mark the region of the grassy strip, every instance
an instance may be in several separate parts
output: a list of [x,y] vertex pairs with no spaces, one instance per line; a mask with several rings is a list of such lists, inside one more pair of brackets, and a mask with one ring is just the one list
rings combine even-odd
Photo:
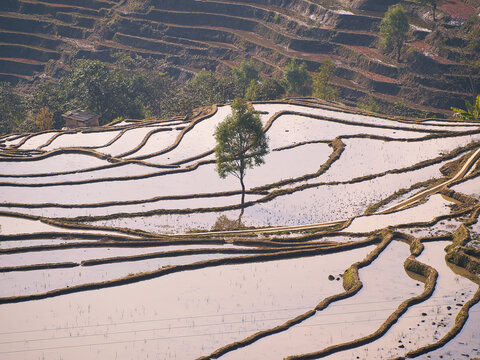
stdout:
[[[116,237],[121,239],[125,239],[125,236],[121,236],[121,234],[133,235],[134,236],[156,238],[160,239],[162,238],[166,239],[171,237],[138,230],[127,229],[108,227],[97,227],[84,224],[80,224],[63,220],[60,221],[39,216],[2,211],[0,211],[0,216],[20,218],[30,220],[37,220],[46,224],[66,229],[95,230],[99,231],[114,232],[120,233],[119,235],[96,233],[72,234],[52,231],[48,232],[33,233],[9,235],[0,235],[0,240],[16,240],[42,238],[42,237],[49,238],[53,238],[69,236],[73,235],[78,237],[94,239],[109,237],[111,238]],[[131,240],[136,240],[131,238],[127,238]]]
[[414,190],[428,187],[433,186],[444,180],[442,179],[430,179],[425,181],[417,183],[413,185],[407,189],[403,188],[398,190],[393,194],[383,199],[376,203],[369,205],[365,211],[363,215],[372,215],[378,211],[382,207],[394,201],[400,197]]
[[[112,280],[78,285],[37,294],[7,297],[0,298],[0,304],[15,303],[49,298],[62,295],[123,285],[156,278],[178,272],[192,270],[196,270],[216,266],[245,264],[255,262],[259,262],[281,260],[320,255],[327,252],[323,249],[316,248],[314,249],[306,249],[291,251],[279,252],[268,254],[260,254],[237,257],[225,258],[202,261],[188,264],[167,266],[153,271],[141,273]],[[356,248],[356,246],[349,244],[338,247],[337,251]]]
[[430,221],[424,222],[411,222],[413,223],[395,225],[395,228],[398,229],[414,227],[429,227],[434,225],[440,221],[442,220],[455,218],[463,215],[471,213],[476,207],[475,205],[475,207],[471,207],[463,210],[448,214],[444,215],[441,215],[435,218]]
[[[115,141],[125,133],[128,129],[115,128],[107,127],[102,127],[98,127],[90,128],[80,128],[76,129],[68,130],[57,131],[56,134],[51,137],[44,143],[37,148],[39,149],[51,145],[56,139],[64,135],[75,134],[101,133],[106,132],[113,132],[121,130],[120,133],[115,136],[114,139],[110,140],[109,143],[113,143]],[[34,137],[43,133],[47,133],[53,131],[51,130],[45,131],[38,133],[33,134],[33,136],[29,136],[28,138]],[[27,139],[23,139],[25,140],[15,146],[17,148],[24,144]],[[82,148],[89,149],[98,148],[96,147],[86,147],[82,146]],[[103,147],[108,145],[97,146],[99,147]],[[132,130],[136,127],[131,127]]]
[[[1,207],[9,207],[28,208],[32,209],[39,208],[64,208],[68,209],[83,208],[98,208],[114,206],[120,206],[142,204],[150,203],[165,200],[179,200],[192,199],[235,196],[241,194],[241,191],[226,191],[226,192],[183,195],[174,195],[160,196],[148,199],[142,200],[116,201],[99,203],[83,204],[65,204],[49,203],[33,204],[11,203],[2,203]],[[269,195],[268,191],[254,190],[248,190],[244,193],[252,195]]]
[[[463,268],[473,275],[473,279],[478,282],[480,279],[480,259],[466,255],[462,246],[466,244],[470,238],[468,230],[463,223],[454,233],[452,237],[453,243],[446,248],[447,252],[446,257],[447,261]],[[466,302],[456,317],[454,326],[439,341],[409,352],[403,357],[396,358],[402,360],[408,358],[414,358],[428,353],[444,346],[457,335],[458,335],[468,319],[468,313],[471,307],[480,301],[480,288],[479,288],[472,299]],[[476,216],[480,210],[480,206],[472,215],[469,221],[473,219],[476,221]]]
[[[382,324],[376,331],[364,337],[340,344],[330,346],[320,351],[286,357],[287,360],[308,359],[315,359],[333,354],[342,351],[355,348],[372,342],[382,337],[398,320],[409,308],[411,306],[423,302],[431,296],[435,288],[436,282],[438,275],[437,271],[433,268],[425,264],[419,262],[411,256],[404,263],[405,270],[407,270],[418,274],[426,278],[425,287],[424,291],[420,295],[408,299],[402,302],[397,308]],[[356,275],[354,271],[352,275]]]
[[[217,208],[203,208],[194,210],[188,209],[172,211],[157,210],[141,213],[114,214],[101,217],[79,217],[72,219],[58,219],[54,220],[37,216],[28,215],[4,212],[0,212],[0,215],[13,216],[36,220],[41,220],[45,223],[66,228],[89,230],[114,231],[136,236],[159,237],[163,236],[139,230],[135,230],[123,228],[103,227],[99,227],[84,225],[79,225],[72,221],[82,222],[93,221],[102,219],[104,220],[125,217],[145,216],[171,213],[183,214],[197,212],[226,211],[239,208],[239,205],[232,205],[232,206]],[[422,222],[396,225],[396,228],[402,228],[414,226],[431,226],[444,219],[455,217],[471,212],[475,207],[449,214],[440,216],[428,222]],[[252,204],[267,201],[271,194],[255,202],[249,202],[244,205],[251,206]],[[371,233],[353,233],[355,234],[345,233],[346,236],[367,236]],[[348,222],[342,228],[349,226]],[[261,228],[256,232],[262,232]],[[203,235],[208,235],[208,233],[204,233]],[[53,235],[58,237],[58,234]]]
[[317,172],[310,174],[304,175],[300,177],[287,179],[273,183],[254,188],[251,190],[268,190],[274,187],[279,187],[290,184],[302,181],[306,181],[310,179],[318,177],[328,171],[333,164],[340,158],[342,154],[345,149],[345,145],[338,137],[332,141],[328,144],[333,148],[333,152],[329,156],[326,162],[322,164]]
[[[152,130],[146,134],[144,138],[142,140],[139,145],[138,145],[134,148],[123,153],[117,156],[118,158],[122,158],[128,156],[137,152],[143,148],[146,144],[152,135],[156,134],[156,133],[168,131],[172,131],[174,129],[169,127],[170,128],[159,128]],[[143,126],[138,126],[140,127],[136,127],[136,128],[140,128]]]
[[214,116],[217,113],[219,105],[215,104],[210,107],[210,108],[207,114],[204,115],[202,114],[190,122],[190,123],[185,129],[181,131],[176,140],[172,145],[160,151],[146,155],[135,157],[135,159],[139,160],[143,160],[151,158],[156,156],[161,155],[170,151],[177,147],[185,135],[187,133],[193,129],[195,125],[202,121]]
[[[151,164],[141,161],[130,159],[122,159],[115,163],[104,165],[92,168],[60,172],[52,173],[23,174],[2,174],[1,177],[4,178],[30,178],[45,177],[65,175],[76,174],[91,172],[109,169],[114,167],[123,166],[130,164],[135,164],[142,165],[147,167],[167,169],[177,168],[179,166],[169,165],[163,165]],[[21,158],[16,160],[21,161]]]
[[[31,161],[39,160],[51,156],[57,155],[62,152],[68,153],[72,149],[84,149],[85,152],[88,152],[89,148],[84,147],[80,148],[62,148],[47,152],[43,154],[26,158],[22,156],[22,160]],[[96,148],[99,149],[105,147],[114,142],[124,135],[126,131],[131,130],[151,124],[156,124],[159,122],[142,122],[140,126],[136,125],[129,126],[121,131],[118,135],[107,144],[99,147],[93,147],[89,150]],[[42,145],[42,147],[50,145],[57,137],[66,134],[74,134],[79,132],[78,128],[77,130],[68,130],[59,132],[50,138],[47,142]],[[83,129],[82,133],[105,132],[115,131],[115,128],[96,127],[96,128]],[[182,132],[177,139],[177,142],[170,147],[161,152],[154,153],[149,155],[154,156],[164,152],[170,151],[170,150],[178,145],[178,143],[185,132],[189,130],[192,127],[187,127]],[[48,130],[42,132],[31,134],[27,136],[18,144],[14,147],[19,147],[25,143],[31,137],[45,133],[52,132],[52,130]],[[192,125],[199,121],[203,120],[215,114],[217,110],[217,108],[215,104],[212,111],[208,114],[200,117],[196,119],[191,123]],[[109,156],[92,151],[92,154],[97,154],[96,157],[105,158],[113,158]],[[5,159],[1,160],[11,161],[15,161],[16,159],[9,158]],[[151,136],[153,131],[146,135]],[[155,130],[163,131],[163,129],[157,129]],[[128,155],[128,153],[124,153],[123,156]],[[144,138],[144,143],[148,140]],[[52,173],[51,175],[56,175],[56,173]],[[136,151],[140,150],[140,146]]]
[[[183,169],[179,169],[163,172],[132,176],[104,178],[75,181],[67,181],[61,182],[32,184],[18,183],[0,183],[0,186],[33,187],[39,187],[86,184],[111,181],[128,181],[184,172],[192,171],[198,168],[204,162],[200,162]],[[388,173],[394,173],[410,171],[412,169],[422,168],[435,163],[452,158],[470,149],[475,148],[477,144],[473,143],[462,148],[456,149],[448,154],[443,155],[433,159],[424,161],[407,168],[390,170],[380,174],[372,175],[354,179],[356,181],[361,181],[373,176],[381,176]],[[125,161],[102,154],[95,151],[81,148],[70,148],[68,149],[59,149],[34,157],[21,159],[30,161],[37,159],[43,158],[52,154],[79,152],[113,162],[121,162]],[[279,186],[316,177],[328,170],[332,163],[331,157],[316,173],[293,179],[287,179],[283,181],[259,187],[254,189],[265,189]],[[382,137],[378,137],[379,140],[390,141],[423,141],[427,139],[468,135],[470,133],[479,133],[479,131],[459,133],[452,133],[447,136],[443,136],[433,135],[419,139],[394,139]],[[341,156],[337,149],[341,142],[341,138],[349,138],[353,137],[366,138],[372,138],[372,135],[356,135],[354,136],[340,136],[332,141],[332,147],[334,147],[334,156]],[[266,126],[266,130],[272,124],[274,120],[280,116],[288,113],[295,114],[294,112],[285,111],[277,113],[271,118]],[[178,146],[180,135],[176,143],[170,147],[159,153],[170,151],[172,147]],[[138,164],[155,167],[156,165],[142,162]],[[146,155],[150,157],[157,153]],[[16,159],[8,159],[13,162]],[[192,128],[188,127],[184,131]],[[136,159],[145,158],[143,156]],[[55,173],[50,174],[55,176]]]
[[[22,154],[16,157],[4,157],[0,158],[1,161],[10,161],[14,162],[21,161],[35,161],[44,159],[53,156],[64,154],[78,154],[92,156],[102,160],[113,159],[109,156],[90,149],[75,147],[71,147],[73,148],[68,148],[64,149],[62,148],[54,150],[41,154],[37,156],[30,157],[26,157]],[[55,173],[50,174],[55,176]]]
[[[166,240],[158,239],[147,239],[128,241],[107,240],[101,239],[100,241],[82,242],[73,242],[57,244],[28,246],[22,247],[0,249],[0,255],[5,254],[11,254],[59,250],[89,248],[138,248],[167,246],[192,245],[226,245],[225,241],[221,239],[207,239],[201,242],[195,240],[181,239]],[[31,239],[38,239],[37,234],[32,234]],[[268,246],[275,246],[275,244],[270,245],[266,243],[259,245]],[[6,240],[19,240],[13,237]]]
[[80,264],[72,262],[64,262],[62,263],[50,263],[40,264],[26,265],[11,267],[0,267],[0,273],[14,272],[21,271],[31,271],[35,270],[54,269],[60,269],[71,268],[80,266]]
[[33,133],[27,133],[25,137],[17,144],[11,147],[17,149],[26,143],[30,139],[33,137],[44,134],[52,132],[57,133],[54,135],[43,144],[39,148],[50,145],[58,136],[66,134],[74,134],[79,132],[83,133],[102,132],[108,132],[122,130],[121,133],[116,136],[111,142],[112,142],[122,135],[126,129],[108,127],[108,123],[107,125],[97,127],[89,128],[81,128],[69,130],[59,130],[51,129],[37,132]]
[[478,251],[467,249],[465,247],[471,239],[469,230],[464,223],[453,233],[453,243],[446,247],[447,253],[445,257],[447,261],[467,270],[467,271],[480,279],[480,259],[478,255]]
[[[239,254],[243,255],[248,254],[263,254],[278,253],[279,249],[274,248],[242,249],[237,249],[228,248],[224,249],[194,249],[178,250],[166,252],[159,252],[144,254],[129,256],[122,256],[106,258],[86,260],[81,262],[81,266],[93,266],[107,264],[129,262],[160,258],[165,258],[183,256],[211,254]],[[310,247],[291,247],[280,250],[284,251],[292,251],[312,248]]]

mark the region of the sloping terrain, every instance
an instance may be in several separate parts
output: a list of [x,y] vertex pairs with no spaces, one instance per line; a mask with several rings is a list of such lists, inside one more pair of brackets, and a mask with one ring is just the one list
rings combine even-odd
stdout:
[[[314,71],[328,58],[334,59],[337,68],[334,81],[342,90],[342,100],[355,102],[372,94],[385,103],[403,99],[411,106],[432,110],[464,107],[464,101],[471,98],[473,77],[479,92],[478,73],[458,61],[466,43],[461,38],[451,39],[441,55],[424,39],[431,34],[435,25],[427,19],[427,8],[404,1],[412,22],[409,49],[417,49],[398,63],[380,54],[376,48],[378,37],[378,26],[386,8],[393,2],[357,1],[352,3],[345,1],[296,0],[292,1],[252,0],[237,1],[155,0],[148,2],[93,0],[82,2],[81,6],[75,1],[8,0],[0,3],[0,79],[14,82],[33,79],[45,72],[50,74],[73,58],[88,58],[112,61],[112,53],[120,51],[166,60],[170,73],[176,77],[187,77],[200,70],[225,70],[246,58],[253,58],[265,74],[277,73],[287,61],[294,57],[307,63],[309,70]],[[477,10],[462,2],[453,5],[446,1],[439,9],[439,18],[452,18],[453,24],[462,23]]]
[[240,211],[240,185],[235,177],[218,178],[213,152],[215,126],[231,112],[230,105],[211,106],[190,121],[178,118],[162,121],[116,121],[105,127],[11,135],[0,138],[0,331],[0,352],[2,359],[46,358],[97,359],[113,358],[218,359],[359,359],[388,359],[479,356],[479,291],[480,135],[479,124],[431,119],[417,122],[385,117],[310,99],[299,99],[286,102],[256,103],[271,149],[262,166],[247,171],[246,209]]

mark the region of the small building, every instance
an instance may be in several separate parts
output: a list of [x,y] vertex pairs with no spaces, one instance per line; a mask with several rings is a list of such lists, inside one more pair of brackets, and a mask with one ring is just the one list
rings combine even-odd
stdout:
[[99,121],[100,115],[94,114],[85,110],[77,109],[76,110],[72,110],[62,115],[65,121],[65,128],[89,127],[99,126]]

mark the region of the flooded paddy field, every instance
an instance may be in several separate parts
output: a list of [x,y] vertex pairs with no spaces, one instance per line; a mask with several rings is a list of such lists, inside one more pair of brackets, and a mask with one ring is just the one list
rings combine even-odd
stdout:
[[123,121],[99,128],[6,136],[0,140],[0,353],[2,359],[316,359],[463,358],[480,356],[479,301],[480,128],[478,124],[428,119],[424,121],[384,118],[344,107],[311,102],[309,106],[293,101],[252,104],[259,113],[271,148],[264,165],[247,170],[245,206],[242,210],[240,184],[232,175],[223,180],[217,175],[214,154],[216,126],[231,112],[230,106],[213,106],[194,119],[165,121]]

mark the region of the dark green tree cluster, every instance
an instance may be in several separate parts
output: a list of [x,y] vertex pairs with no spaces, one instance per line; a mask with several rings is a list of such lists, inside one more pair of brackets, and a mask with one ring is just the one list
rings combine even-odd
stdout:
[[306,96],[311,94],[312,90],[312,78],[309,72],[308,72],[306,63],[304,62],[300,64],[297,63],[295,57],[285,66],[283,73],[283,80],[287,90],[288,94],[293,95]]
[[108,122],[119,116],[133,118],[141,118],[145,115],[144,100],[145,90],[148,88],[147,79],[144,75],[110,67],[108,64],[99,61],[85,60],[77,60],[74,65],[71,72],[61,80],[60,86],[70,107],[75,108],[85,108],[101,115],[101,123],[103,124]]
[[47,130],[49,126],[59,129],[63,126],[62,114],[78,107],[100,114],[100,123],[105,124],[117,118],[133,118],[168,117],[188,114],[196,108],[217,103],[224,103],[239,97],[252,101],[263,101],[281,98],[285,94],[292,96],[307,96],[312,94],[330,100],[336,100],[339,91],[329,84],[335,70],[332,62],[328,62],[319,69],[319,73],[313,76],[308,72],[306,63],[300,63],[293,59],[286,64],[281,75],[277,77],[264,77],[253,61],[243,61],[230,72],[215,72],[203,70],[185,82],[176,81],[166,74],[166,67],[163,62],[138,56],[134,57],[120,52],[113,54],[114,63],[107,63],[96,60],[76,60],[58,81],[39,81],[29,88],[28,95],[21,95],[7,84],[0,85],[0,133]]
[[328,59],[319,69],[319,71],[313,75],[313,95],[318,98],[333,101],[338,100],[339,96],[339,89],[331,85],[331,80],[334,74],[335,68],[334,64],[332,60]]
[[3,134],[13,132],[19,127],[20,123],[24,120],[26,113],[25,100],[20,96],[19,96],[9,84],[4,82],[0,82],[0,133]]

